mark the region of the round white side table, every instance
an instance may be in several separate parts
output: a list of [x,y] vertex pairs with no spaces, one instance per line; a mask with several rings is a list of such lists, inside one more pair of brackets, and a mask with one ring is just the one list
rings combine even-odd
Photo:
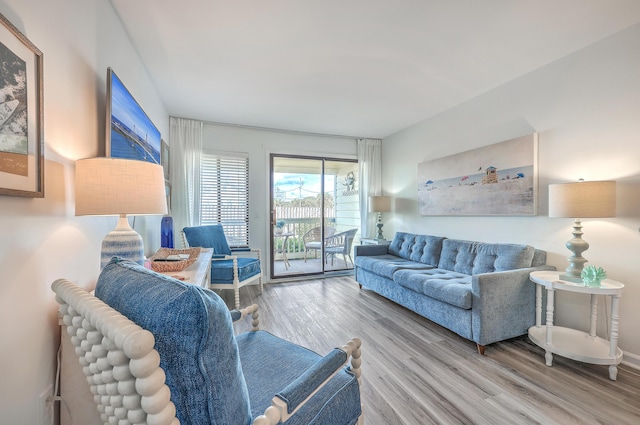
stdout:
[[[591,287],[578,283],[560,280],[560,272],[554,271],[537,271],[530,274],[530,279],[536,284],[536,324],[527,330],[529,337],[533,343],[545,349],[546,366],[552,366],[553,354],[557,354],[571,359],[588,363],[602,365],[609,365],[609,376],[612,381],[617,379],[617,366],[622,360],[623,355],[622,350],[617,347],[619,323],[619,301],[625,284],[609,279],[603,280],[600,287]],[[554,300],[555,290],[591,294],[590,329],[588,333],[565,327],[554,326]],[[596,336],[597,310],[597,295],[609,296],[611,305],[609,323],[610,335],[609,340]],[[542,308],[542,287],[547,289],[547,305],[545,326],[541,324]]]

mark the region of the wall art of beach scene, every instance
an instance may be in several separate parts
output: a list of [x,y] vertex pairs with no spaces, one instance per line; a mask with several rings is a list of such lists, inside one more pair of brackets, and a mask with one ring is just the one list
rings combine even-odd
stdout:
[[418,164],[418,206],[420,215],[472,216],[477,215],[535,215],[537,211],[537,133],[461,153]]

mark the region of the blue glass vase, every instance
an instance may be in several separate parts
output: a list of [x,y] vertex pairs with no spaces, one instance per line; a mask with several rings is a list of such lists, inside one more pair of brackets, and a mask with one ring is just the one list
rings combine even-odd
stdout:
[[174,248],[173,225],[173,219],[171,215],[165,215],[161,221],[161,247],[168,248]]

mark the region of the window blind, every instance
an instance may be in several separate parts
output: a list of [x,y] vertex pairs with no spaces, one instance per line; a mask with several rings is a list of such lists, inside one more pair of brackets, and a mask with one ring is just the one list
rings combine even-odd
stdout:
[[233,248],[249,247],[249,164],[248,155],[240,153],[223,153],[203,152],[201,159],[201,225],[222,224],[229,245]]

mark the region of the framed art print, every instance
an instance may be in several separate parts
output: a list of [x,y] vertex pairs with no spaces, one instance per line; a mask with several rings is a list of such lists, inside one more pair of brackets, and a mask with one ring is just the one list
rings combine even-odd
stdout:
[[21,32],[2,15],[0,15],[0,191],[0,195],[6,195],[30,197],[44,197],[44,153],[43,130],[43,54]]
[[493,215],[512,216],[537,215],[537,132],[529,135],[461,153],[418,164],[418,205],[420,215],[431,216],[489,216]]

